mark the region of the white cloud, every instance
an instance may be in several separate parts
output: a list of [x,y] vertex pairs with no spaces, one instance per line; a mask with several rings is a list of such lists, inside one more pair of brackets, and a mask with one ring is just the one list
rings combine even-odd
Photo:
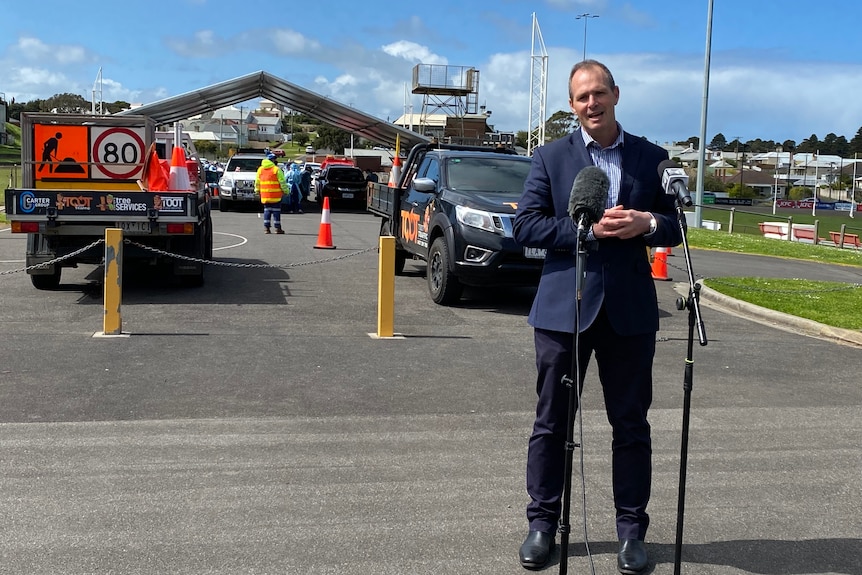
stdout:
[[15,99],[18,103],[35,99],[45,99],[57,93],[79,93],[77,89],[69,89],[70,85],[75,85],[68,77],[61,73],[48,70],[43,68],[29,67],[8,67],[0,76],[0,83],[14,87],[14,89],[5,91],[7,99]]
[[489,61],[480,72],[480,88],[479,101],[480,105],[486,105],[488,110],[492,112],[489,123],[501,130],[512,131],[528,130],[529,126],[531,57],[527,54],[522,52],[509,54],[494,54]]
[[30,37],[20,37],[11,50],[16,57],[29,61],[36,62],[51,62],[65,65],[85,62],[92,59],[83,47],[74,45],[53,45],[47,44],[36,38]]
[[430,64],[447,64],[448,60],[444,57],[435,54],[428,48],[410,41],[401,40],[387,45],[382,46],[383,52],[392,56],[419,63]]
[[285,29],[279,29],[274,32],[273,37],[273,42],[276,49],[279,53],[288,54],[295,54],[302,53],[308,50],[316,50],[320,48],[319,42],[311,40],[300,33],[293,30]]

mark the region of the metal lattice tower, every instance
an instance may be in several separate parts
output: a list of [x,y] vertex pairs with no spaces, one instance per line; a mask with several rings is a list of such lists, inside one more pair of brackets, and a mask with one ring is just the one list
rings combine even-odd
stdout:
[[428,124],[429,116],[440,113],[463,120],[467,114],[476,114],[478,107],[479,70],[472,67],[426,64],[417,64],[413,70],[412,94],[421,94],[423,98],[418,131],[426,135],[443,136],[442,129],[439,134],[431,132]]
[[533,13],[532,20],[531,75],[529,128],[527,146],[527,155],[531,155],[534,148],[543,145],[545,140],[546,94],[547,90],[548,56],[535,13]]

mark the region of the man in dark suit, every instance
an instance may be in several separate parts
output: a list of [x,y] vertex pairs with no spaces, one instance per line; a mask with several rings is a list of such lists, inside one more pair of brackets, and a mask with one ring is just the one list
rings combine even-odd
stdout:
[[[647,413],[652,397],[652,366],[659,323],[657,297],[648,256],[649,246],[675,246],[682,241],[672,196],[664,194],[657,168],[668,156],[664,149],[623,131],[614,114],[620,91],[606,65],[588,59],[573,66],[569,79],[569,103],[580,122],[580,130],[534,150],[531,170],[518,206],[514,227],[515,239],[523,246],[547,249],[542,276],[528,320],[533,327],[538,375],[536,416],[529,444],[526,481],[530,502],[527,507],[529,533],[518,554],[523,567],[538,570],[548,561],[560,516],[564,476],[569,387],[562,380],[583,381],[590,356],[595,354],[608,419],[612,427],[612,481],[619,541],[618,569],[628,575],[646,570],[648,559],[644,541],[649,521],[646,510],[651,488],[651,440]],[[576,252],[577,230],[567,212],[574,178],[582,168],[594,165],[604,170],[610,182],[606,211],[583,237],[588,246],[580,302],[577,297]],[[576,325],[579,379],[573,374]]]

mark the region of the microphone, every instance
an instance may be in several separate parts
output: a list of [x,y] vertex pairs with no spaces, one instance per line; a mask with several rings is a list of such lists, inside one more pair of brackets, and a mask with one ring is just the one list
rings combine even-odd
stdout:
[[604,171],[595,166],[587,166],[579,171],[573,183],[569,200],[568,213],[580,230],[584,230],[601,219],[606,207],[610,182]]
[[668,159],[661,162],[658,167],[658,172],[662,180],[662,185],[667,195],[674,195],[683,206],[688,207],[692,205],[692,201],[691,196],[687,188],[689,178],[685,171],[674,162]]

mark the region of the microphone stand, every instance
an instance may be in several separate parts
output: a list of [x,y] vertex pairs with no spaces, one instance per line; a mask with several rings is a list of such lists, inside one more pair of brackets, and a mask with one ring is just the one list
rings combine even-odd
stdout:
[[579,219],[577,231],[576,250],[577,257],[576,264],[576,292],[578,309],[576,315],[573,338],[574,342],[573,347],[570,373],[574,374],[577,385],[576,389],[571,376],[564,376],[561,381],[569,388],[567,422],[567,435],[565,445],[564,485],[562,497],[562,506],[560,524],[558,529],[561,535],[560,542],[560,564],[559,571],[560,575],[567,575],[568,550],[570,527],[571,490],[574,448],[581,446],[574,441],[574,426],[580,393],[583,387],[579,366],[579,323],[581,298],[585,276],[585,268],[587,253],[586,237],[588,230],[588,219],[586,214],[582,214]]
[[696,327],[700,345],[705,347],[708,343],[702,318],[700,312],[699,296],[700,292],[700,285],[695,283],[687,237],[687,226],[682,202],[677,196],[677,218],[681,233],[689,284],[689,293],[686,299],[679,297],[675,303],[678,310],[688,309],[688,327],[687,356],[685,361],[684,380],[684,398],[679,479],[679,488],[674,566],[674,575],[680,575],[684,511],[685,503],[686,472],[690,418],[691,394],[693,386],[693,351],[694,331]]

